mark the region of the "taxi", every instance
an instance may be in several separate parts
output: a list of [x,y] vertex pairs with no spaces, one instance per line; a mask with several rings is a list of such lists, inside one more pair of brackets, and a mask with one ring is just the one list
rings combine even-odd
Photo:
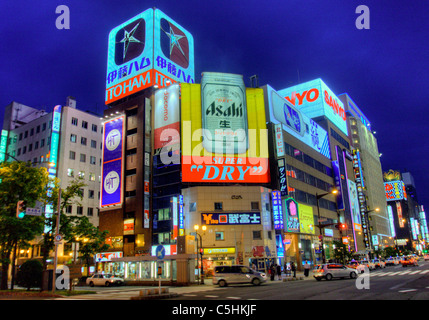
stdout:
[[409,257],[404,257],[401,261],[402,268],[403,267],[414,266],[418,266],[418,262],[415,258]]

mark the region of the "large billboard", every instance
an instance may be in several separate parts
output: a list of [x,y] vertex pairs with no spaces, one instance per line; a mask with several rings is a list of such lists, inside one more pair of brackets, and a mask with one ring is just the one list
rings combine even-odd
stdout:
[[268,161],[268,141],[265,117],[265,110],[263,93],[262,89],[252,88],[245,88],[237,84],[237,80],[232,83],[230,74],[217,74],[215,79],[205,87],[198,84],[181,83],[181,139],[182,161],[182,182],[232,183],[268,183],[270,179]]
[[178,84],[174,84],[165,88],[157,90],[155,93],[154,108],[154,149],[157,149],[173,145],[180,144],[180,113],[179,100],[180,88]]
[[400,200],[407,199],[406,190],[403,181],[399,180],[395,181],[391,181],[387,182],[384,183],[386,198],[387,201],[395,201]]
[[123,190],[122,192],[124,157],[124,134],[125,126],[124,122],[125,116],[119,116],[104,123],[103,138],[102,169],[101,194],[100,205],[101,209],[110,206],[122,205],[122,198]]
[[341,130],[347,136],[348,132],[346,120],[346,115],[343,102],[335,95],[321,79],[316,79],[311,81],[278,91],[278,93],[303,113],[312,118],[323,116],[325,116]]
[[302,205],[304,204],[299,204],[298,211],[299,214],[300,230],[301,233],[315,234],[313,208],[312,206]]
[[284,98],[277,92],[268,85],[263,87],[265,94],[265,100],[268,107],[266,110],[268,120],[276,125],[276,129],[281,124],[282,129],[328,158],[331,159],[328,135],[326,131],[315,122]]
[[194,82],[194,61],[193,38],[191,34],[159,10],[150,8],[111,30],[108,42],[108,49],[105,104],[109,104],[151,86],[156,85],[163,87],[175,82]]

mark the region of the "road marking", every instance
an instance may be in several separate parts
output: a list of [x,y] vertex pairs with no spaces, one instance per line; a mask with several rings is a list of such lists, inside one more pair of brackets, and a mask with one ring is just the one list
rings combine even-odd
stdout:
[[388,273],[383,273],[379,274],[380,277],[390,275],[393,273],[391,272],[386,272]]
[[389,276],[393,276],[398,274],[401,272],[397,271],[399,272],[394,272],[389,275]]
[[210,298],[216,298],[219,296],[213,295],[205,295],[205,297]]
[[408,274],[410,275],[417,274],[415,273],[419,273],[422,271],[421,270],[415,271],[414,271]]
[[183,294],[183,296],[194,297],[197,295],[195,294]]
[[238,300],[242,298],[238,297],[225,297],[228,299],[234,299]]
[[417,291],[417,289],[408,289],[406,290],[401,290],[397,292],[403,293]]
[[424,274],[429,272],[429,270],[425,270],[421,271],[421,274]]
[[400,272],[398,275],[404,275],[409,273],[412,271],[407,270],[409,271]]

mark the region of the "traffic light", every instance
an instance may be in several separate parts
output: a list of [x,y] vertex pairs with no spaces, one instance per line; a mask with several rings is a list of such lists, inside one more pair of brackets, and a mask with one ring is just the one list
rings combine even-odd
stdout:
[[347,229],[347,225],[344,223],[339,223],[335,225],[336,228],[340,230],[345,230]]
[[20,219],[22,219],[25,215],[24,202],[23,200],[19,200],[17,203],[16,213],[16,217]]
[[201,252],[199,252],[202,257],[204,251],[203,248],[200,248],[199,251]]

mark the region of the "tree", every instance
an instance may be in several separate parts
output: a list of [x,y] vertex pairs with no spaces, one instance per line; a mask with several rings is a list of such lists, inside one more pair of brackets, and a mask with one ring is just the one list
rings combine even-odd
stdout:
[[43,218],[34,216],[25,216],[21,219],[16,217],[17,202],[23,199],[25,207],[34,207],[36,203],[46,194],[46,190],[49,180],[48,172],[46,168],[32,168],[29,163],[15,161],[17,162],[4,162],[0,163],[0,204],[0,262],[2,265],[2,274],[0,286],[1,291],[7,289],[7,278],[11,255],[14,249],[19,245],[26,246],[37,235],[42,233],[43,229]]
[[40,288],[42,283],[43,266],[39,261],[35,260],[28,260],[22,264],[17,273],[17,285],[24,287],[28,290],[33,287],[37,287]]
[[[70,183],[65,189],[61,189],[61,198],[59,211],[60,213],[60,222],[59,233],[63,235],[65,239],[73,237],[73,228],[75,223],[80,217],[67,216],[64,212],[64,209],[68,206],[74,204],[80,205],[80,201],[83,197],[82,188],[86,186],[82,178],[78,177],[73,180]],[[55,214],[51,216],[45,216],[45,231],[41,243],[42,247],[41,247],[43,258],[43,268],[45,271],[47,267],[46,260],[48,259],[50,251],[54,250],[55,242],[54,244],[56,229],[56,220],[58,216]],[[45,204],[51,204],[54,212],[58,212],[58,196],[60,191],[59,182],[57,178],[51,185],[49,190],[44,199]]]
[[333,241],[334,246],[335,244],[334,255],[335,259],[340,261],[345,264],[347,261],[351,260],[353,256],[353,252],[349,251],[347,246],[341,242],[339,241]]

